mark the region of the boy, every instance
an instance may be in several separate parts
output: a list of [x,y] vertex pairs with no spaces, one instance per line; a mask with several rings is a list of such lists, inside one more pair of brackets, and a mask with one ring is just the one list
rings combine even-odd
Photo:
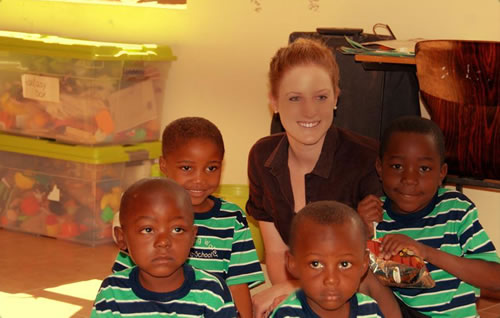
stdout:
[[368,254],[366,248],[366,232],[362,221],[357,213],[346,205],[333,201],[318,201],[307,205],[293,217],[290,234],[289,250],[286,254],[287,268],[292,275],[299,280],[301,289],[291,295],[275,309],[271,317],[366,317],[384,317],[374,299],[356,292],[363,277],[368,267]]
[[[198,117],[184,117],[171,122],[164,130],[162,138],[162,150],[163,154],[160,160],[160,169],[164,174],[178,183],[189,193],[194,211],[194,222],[198,229],[197,237],[187,262],[191,265],[222,277],[230,288],[237,309],[241,317],[246,318],[252,317],[252,308],[249,288],[264,281],[264,278],[245,215],[239,207],[234,204],[211,195],[219,187],[223,157],[225,150],[222,136],[218,128],[211,122],[206,119]],[[113,267],[114,271],[123,269],[133,265],[126,252],[121,251]]]
[[112,317],[121,316],[148,317],[163,315],[189,317],[236,317],[236,312],[228,289],[224,282],[215,276],[206,272],[192,267],[185,263],[195,239],[197,228],[193,224],[193,210],[189,196],[184,189],[171,180],[153,178],[140,180],[127,189],[121,198],[120,213],[120,227],[115,228],[115,235],[120,249],[126,249],[136,266],[110,275],[103,281],[95,301],[91,317]]
[[358,210],[367,225],[377,222],[376,229],[377,238],[382,237],[381,253],[383,257],[388,258],[406,248],[423,258],[436,286],[430,289],[413,289],[393,288],[395,295],[407,305],[426,315],[433,317],[477,317],[476,302],[479,295],[479,288],[500,290],[500,260],[493,245],[479,222],[475,205],[462,193],[439,187],[447,174],[447,166],[444,162],[445,155],[444,138],[438,126],[430,120],[418,117],[404,117],[396,120],[386,130],[381,141],[379,157],[376,162],[376,169],[382,181],[386,196],[381,200],[373,196],[366,197],[358,206]]

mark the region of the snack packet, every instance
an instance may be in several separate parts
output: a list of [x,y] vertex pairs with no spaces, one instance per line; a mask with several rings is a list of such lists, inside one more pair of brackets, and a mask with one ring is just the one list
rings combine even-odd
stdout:
[[410,250],[404,249],[397,255],[393,256],[388,260],[378,257],[381,243],[379,240],[374,239],[367,242],[367,246],[370,252],[370,268],[377,278],[379,278],[385,285],[390,286],[404,288],[433,288],[435,284],[427,269],[423,260],[419,257],[413,254]]

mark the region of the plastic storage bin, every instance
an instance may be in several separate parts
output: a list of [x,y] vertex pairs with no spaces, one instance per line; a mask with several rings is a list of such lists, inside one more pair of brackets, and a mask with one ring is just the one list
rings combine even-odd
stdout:
[[114,215],[118,210],[122,192],[131,184],[140,179],[151,175],[151,168],[156,162],[161,153],[161,142],[149,142],[128,146],[113,146],[93,147],[65,145],[43,140],[0,134],[0,226],[4,228],[37,234],[93,245],[112,241],[111,224]]
[[127,44],[87,41],[35,34],[0,31],[0,130],[16,134],[44,137],[69,143],[89,145],[120,144],[129,144],[160,139],[160,125],[167,74],[171,61],[176,59],[169,47],[149,44]]

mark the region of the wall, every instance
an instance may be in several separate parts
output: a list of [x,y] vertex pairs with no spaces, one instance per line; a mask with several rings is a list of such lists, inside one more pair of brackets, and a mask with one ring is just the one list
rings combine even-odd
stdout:
[[[361,27],[368,31],[376,22],[388,23],[398,38],[442,38],[500,40],[500,2],[496,0],[482,0],[480,5],[469,0],[446,1],[424,0],[418,1],[384,0],[376,1],[354,0],[320,0],[311,2],[319,4],[318,10],[309,10],[309,0],[259,0],[262,9],[257,13],[255,1],[248,0],[188,0],[187,10],[147,8],[107,5],[92,5],[80,3],[65,3],[35,0],[1,0],[0,5],[0,29],[51,34],[97,40],[143,43],[157,43],[170,45],[179,59],[172,66],[167,86],[168,95],[163,120],[165,124],[181,116],[194,115],[207,117],[219,126],[225,138],[227,152],[223,183],[246,183],[246,160],[248,151],[254,141],[269,133],[270,114],[267,104],[266,72],[270,57],[278,47],[286,45],[288,34],[294,31],[312,31],[317,27]],[[465,190],[479,205],[483,220],[496,244],[500,247],[500,192]]]

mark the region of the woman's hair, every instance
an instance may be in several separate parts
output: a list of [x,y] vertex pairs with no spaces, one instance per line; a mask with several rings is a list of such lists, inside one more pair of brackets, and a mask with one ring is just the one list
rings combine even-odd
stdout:
[[385,129],[381,139],[379,154],[380,159],[382,160],[387,148],[391,136],[398,132],[407,133],[412,133],[431,136],[435,142],[436,150],[440,157],[440,162],[442,165],[445,161],[445,144],[444,137],[441,130],[437,124],[431,120],[417,116],[403,116],[392,121],[389,126]]
[[203,138],[211,140],[218,148],[223,159],[225,151],[223,139],[219,129],[211,122],[205,118],[197,117],[184,117],[175,120],[165,127],[162,137],[162,151],[164,158],[173,151],[174,151],[191,139],[203,139]]
[[295,66],[308,65],[312,64],[322,67],[330,75],[335,97],[338,97],[340,90],[339,85],[339,69],[334,56],[330,48],[318,40],[303,38],[299,38],[287,46],[279,49],[271,60],[269,72],[269,83],[271,95],[276,99],[278,96],[278,90],[281,80],[286,72]]

